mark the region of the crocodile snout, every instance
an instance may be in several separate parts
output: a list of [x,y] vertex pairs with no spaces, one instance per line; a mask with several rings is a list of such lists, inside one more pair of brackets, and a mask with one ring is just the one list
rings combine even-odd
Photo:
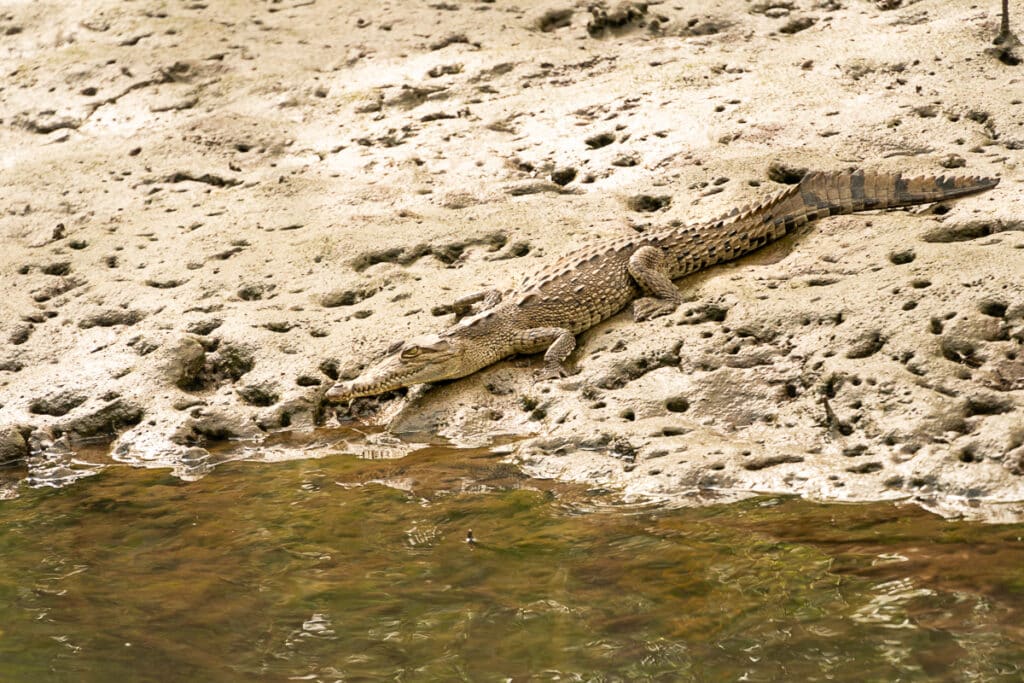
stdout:
[[353,391],[352,382],[337,382],[327,391],[324,397],[328,402],[342,402],[354,397],[355,392]]

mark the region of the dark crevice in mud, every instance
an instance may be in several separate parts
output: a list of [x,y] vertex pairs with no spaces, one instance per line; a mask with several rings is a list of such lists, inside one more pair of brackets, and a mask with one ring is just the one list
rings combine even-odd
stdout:
[[994,415],[1002,414],[1012,411],[1014,406],[1012,401],[1004,397],[984,395],[978,395],[967,398],[966,411],[966,417]]
[[99,109],[104,106],[115,103],[123,97],[136,90],[154,85],[171,82],[178,80],[175,75],[176,70],[180,71],[181,63],[177,63],[170,68],[161,69],[155,77],[132,83],[119,92],[109,97],[89,103],[81,116],[58,112],[51,109],[47,109],[34,112],[22,112],[14,117],[13,122],[24,129],[34,133],[45,135],[61,129],[78,129]]
[[799,463],[804,461],[804,457],[798,455],[786,454],[769,456],[748,461],[743,464],[743,468],[749,471],[757,471],[782,464]]
[[934,243],[944,243],[970,241],[1002,232],[1013,231],[1024,231],[1024,220],[977,220],[939,226],[927,232],[922,238],[925,242]]
[[452,265],[460,259],[467,248],[473,246],[486,246],[491,253],[500,250],[508,241],[508,236],[503,232],[494,232],[478,237],[437,245],[423,243],[410,247],[399,247],[365,252],[352,261],[352,268],[358,272],[380,263],[395,263],[401,265],[408,265],[425,256],[433,256],[446,265]]
[[33,301],[40,303],[44,303],[85,284],[86,280],[70,277],[60,277],[60,279],[37,290],[33,290],[31,294]]
[[774,161],[769,164],[766,174],[768,178],[774,182],[791,185],[799,183],[808,172],[808,168],[791,166],[779,161]]
[[106,309],[94,313],[83,318],[78,324],[79,328],[86,329],[97,327],[128,326],[133,325],[144,318],[145,314],[139,311],[124,309]]
[[20,345],[26,343],[34,330],[34,326],[29,324],[23,324],[15,327],[9,335],[8,340],[11,345]]
[[208,184],[217,187],[231,187],[239,185],[243,182],[237,179],[225,177],[209,173],[198,175],[188,172],[179,171],[163,177],[163,181],[171,184],[190,181],[200,183]]
[[589,149],[598,149],[611,144],[616,141],[616,136],[612,133],[604,132],[592,136],[585,139],[585,143]]

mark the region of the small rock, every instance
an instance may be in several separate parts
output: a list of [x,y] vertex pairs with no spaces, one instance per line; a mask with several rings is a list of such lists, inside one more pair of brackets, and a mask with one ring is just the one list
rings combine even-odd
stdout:
[[255,284],[244,284],[237,292],[239,298],[245,301],[256,301],[262,299],[267,290],[267,286],[257,283]]
[[948,169],[961,168],[966,166],[966,160],[962,157],[956,154],[950,154],[942,159],[939,163],[943,167]]
[[470,44],[469,40],[465,34],[451,34],[429,45],[431,50],[439,50],[453,44]]
[[142,408],[120,398],[114,398],[113,400],[87,415],[83,415],[67,422],[63,426],[66,431],[79,438],[87,438],[99,436],[111,436],[123,429],[138,424],[142,419],[144,412]]
[[541,179],[534,179],[515,183],[509,186],[507,190],[508,194],[512,196],[522,196],[547,192],[553,192],[557,193],[566,191],[561,190],[561,186],[553,182]]
[[315,428],[320,420],[322,411],[322,404],[320,399],[315,397],[311,398],[302,397],[286,401],[277,406],[267,414],[261,417],[257,424],[263,430],[283,429],[287,428],[304,430]]
[[383,106],[384,98],[383,92],[379,90],[375,90],[370,94],[365,97],[355,106],[354,111],[357,113],[373,113],[381,111]]
[[170,278],[166,279],[148,279],[145,281],[145,285],[157,289],[169,289],[176,288],[188,281],[184,279],[174,278]]
[[186,327],[186,331],[192,334],[203,336],[206,336],[222,325],[223,320],[214,318],[212,319],[198,321],[191,323]]
[[896,265],[902,265],[913,262],[917,256],[912,249],[908,249],[890,253],[889,258],[890,262]]
[[0,427],[0,466],[9,464],[16,461],[21,460],[29,455],[29,449],[24,437],[19,430],[12,426]]
[[626,1],[609,10],[599,5],[594,4],[589,7],[592,17],[587,26],[587,31],[590,36],[595,38],[600,37],[607,32],[617,32],[641,25],[648,10],[647,3]]
[[671,196],[665,195],[655,196],[643,194],[639,194],[632,197],[627,201],[627,205],[631,210],[639,212],[654,212],[668,207],[671,203]]
[[87,400],[87,396],[71,391],[63,391],[50,395],[35,399],[30,403],[28,408],[30,413],[39,415],[62,416],[66,414]]
[[42,134],[48,134],[59,129],[77,129],[82,123],[82,119],[66,114],[61,114],[51,110],[46,110],[35,113],[27,112],[14,116],[13,123],[35,133]]
[[206,401],[195,397],[184,397],[175,400],[172,404],[172,409],[179,411],[187,410],[194,407],[207,405]]
[[370,288],[361,288],[359,289],[354,289],[336,290],[323,295],[320,300],[321,307],[330,308],[354,305],[374,295],[377,290]]
[[441,205],[445,208],[454,210],[458,210],[482,203],[482,200],[472,193],[464,191],[453,191],[445,194],[441,201]]
[[164,364],[164,374],[168,381],[184,390],[196,390],[202,385],[201,376],[206,359],[204,348],[195,337],[185,336],[165,349]]
[[455,75],[461,73],[463,69],[463,65],[460,63],[453,64],[441,65],[434,67],[427,72],[428,77],[436,78],[445,75]]
[[133,325],[143,318],[144,314],[138,311],[116,308],[102,310],[87,316],[79,322],[79,327],[83,329],[89,329],[95,327],[108,327],[122,325]]
[[846,353],[846,357],[850,359],[856,359],[865,358],[875,354],[883,347],[886,342],[885,338],[877,331],[871,331],[862,335],[853,342]]
[[253,352],[246,346],[239,344],[227,343],[221,345],[215,353],[211,354],[209,361],[209,370],[217,378],[225,377],[236,381],[254,368],[255,362]]

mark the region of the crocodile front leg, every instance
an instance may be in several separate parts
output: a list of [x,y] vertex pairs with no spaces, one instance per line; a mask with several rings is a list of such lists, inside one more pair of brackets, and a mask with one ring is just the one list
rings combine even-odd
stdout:
[[[502,292],[499,290],[484,290],[459,298],[447,307],[456,315],[456,322],[462,318],[474,313],[478,313],[496,306],[502,300]],[[473,305],[479,303],[474,310]]]
[[637,249],[631,256],[628,263],[628,269],[630,274],[648,296],[635,300],[633,304],[634,321],[639,322],[672,313],[683,301],[683,296],[670,278],[663,250],[648,245]]
[[576,342],[575,337],[571,331],[565,328],[557,327],[541,327],[529,329],[519,333],[514,342],[515,353],[531,354],[547,349],[544,355],[545,365],[539,379],[554,379],[567,376],[568,372],[563,364],[575,348]]

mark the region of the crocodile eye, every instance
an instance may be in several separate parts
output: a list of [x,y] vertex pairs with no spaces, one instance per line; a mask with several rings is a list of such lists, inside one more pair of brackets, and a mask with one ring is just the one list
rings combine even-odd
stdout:
[[401,354],[401,358],[405,359],[409,359],[414,358],[420,354],[421,348],[414,346],[402,350]]

